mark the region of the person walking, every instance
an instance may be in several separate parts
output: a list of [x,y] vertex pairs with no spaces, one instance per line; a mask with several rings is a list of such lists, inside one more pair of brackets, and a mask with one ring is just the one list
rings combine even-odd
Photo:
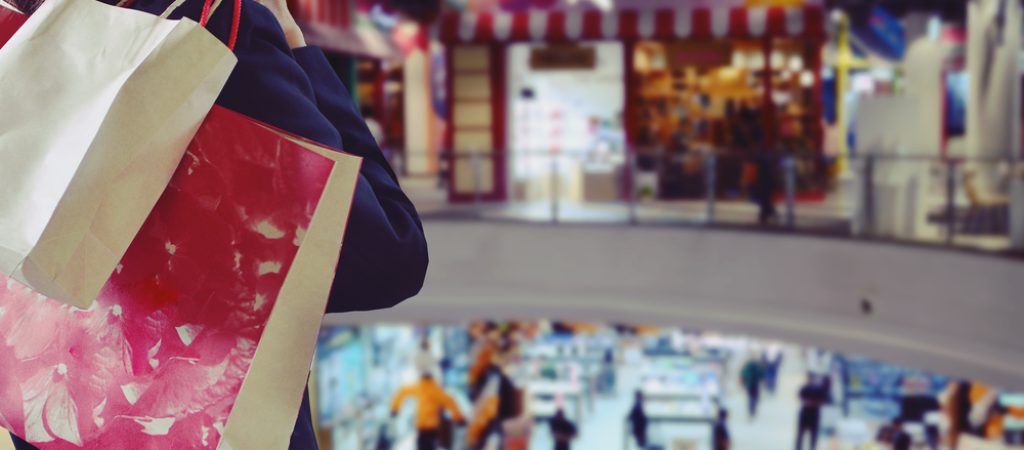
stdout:
[[763,356],[763,363],[765,372],[764,381],[765,389],[769,394],[774,395],[776,391],[779,371],[783,361],[783,352],[781,346],[776,343],[771,343],[766,349]]
[[419,382],[401,389],[396,394],[390,406],[392,417],[396,416],[405,401],[409,398],[414,398],[417,402],[416,422],[417,436],[417,450],[436,450],[440,439],[444,412],[448,412],[456,424],[462,424],[464,420],[456,402],[438,385],[431,374],[425,372]]
[[550,421],[550,427],[554,442],[554,450],[570,450],[572,441],[577,437],[577,425],[567,418],[562,408],[558,408],[554,416]]
[[731,437],[728,428],[728,411],[723,408],[718,411],[718,416],[713,427],[712,437],[713,441],[713,450],[731,450]]
[[740,382],[747,395],[748,403],[748,411],[750,419],[755,419],[759,401],[761,385],[764,377],[764,370],[759,360],[751,355],[742,368],[740,374]]
[[759,225],[767,225],[778,218],[774,197],[777,189],[777,167],[778,163],[775,155],[768,151],[761,151],[754,158],[754,166],[756,170],[756,178],[754,181],[752,189],[752,198],[759,208],[758,221]]
[[892,450],[910,450],[913,442],[912,437],[903,429],[903,422],[901,418],[895,418],[892,423]]
[[[341,250],[327,308],[327,313],[341,313],[389,308],[417,294],[423,286],[428,262],[427,247],[422,225],[414,206],[403,192],[393,171],[347,90],[321,49],[306,44],[302,31],[289,11],[286,0],[244,0],[238,21],[240,25],[234,50],[237,63],[216,102],[221,106],[284,131],[363,158],[346,230],[345,244]],[[316,450],[317,445],[307,390],[303,397],[289,447],[296,450]],[[233,8],[223,7],[210,14],[206,29],[218,38],[226,41],[233,26]],[[166,10],[173,0],[133,0],[125,7],[156,15]],[[200,0],[186,0],[168,19],[189,18],[198,22],[204,6]],[[15,6],[29,14],[43,2],[36,0],[14,0]],[[17,450],[33,450],[33,446],[15,438]],[[100,0],[110,4],[120,3],[115,0]]]
[[631,427],[632,434],[636,443],[638,449],[643,450],[647,448],[647,438],[648,418],[644,409],[644,396],[642,392],[638,390],[635,394],[635,400],[628,417]]
[[599,392],[603,394],[610,393],[614,395],[616,379],[615,356],[613,348],[607,348],[604,352],[602,360],[601,371],[601,380]]
[[807,380],[799,392],[799,397],[801,404],[798,417],[798,431],[796,439],[796,450],[802,450],[804,438],[805,434],[809,435],[810,449],[815,450],[816,448],[820,424],[821,408],[827,399],[824,386],[816,380],[812,374],[807,374]]

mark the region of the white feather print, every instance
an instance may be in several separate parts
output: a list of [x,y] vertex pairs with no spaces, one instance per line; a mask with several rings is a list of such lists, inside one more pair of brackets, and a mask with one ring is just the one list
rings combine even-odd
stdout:
[[78,408],[65,383],[58,383],[50,393],[46,402],[44,411],[45,423],[47,427],[53,435],[78,446],[83,446],[78,424]]
[[26,440],[33,443],[40,443],[53,442],[54,438],[46,429],[43,418],[48,389],[51,385],[53,369],[49,369],[40,372],[28,379],[23,386],[22,395],[25,422],[24,427]]

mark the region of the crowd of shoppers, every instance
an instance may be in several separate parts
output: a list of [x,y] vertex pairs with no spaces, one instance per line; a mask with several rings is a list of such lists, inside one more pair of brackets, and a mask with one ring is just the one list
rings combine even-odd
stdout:
[[[540,425],[553,450],[567,450],[592,444],[590,435],[581,441],[579,409],[568,415],[566,397],[555,396],[552,416],[540,422],[530,405],[525,383],[533,376],[549,377],[550,366],[538,362],[534,344],[542,334],[560,339],[581,331],[569,323],[543,324],[479,322],[469,326],[470,345],[464,372],[456,372],[456,381],[445,377],[444,360],[432,351],[429,339],[423,338],[409,360],[421,377],[395,394],[390,410],[396,414],[409,399],[416,402],[415,422],[417,450],[461,449],[478,450],[530,450],[532,431]],[[930,403],[904,393],[899,414],[887,419],[868,439],[875,441],[876,448],[889,450],[954,448],[961,435],[1010,441],[1024,437],[1014,424],[1021,411],[1000,401],[999,391],[978,383],[953,382],[944,395],[922,394]],[[793,399],[800,403],[795,419],[795,449],[815,449],[834,446],[836,421],[825,421],[826,407],[838,411],[846,401],[833,396],[832,376],[828,368],[840,364],[841,358],[822,362],[821,351],[810,351],[805,362],[806,377]],[[742,357],[729,363],[741,387],[739,400],[745,401],[749,420],[758,426],[761,402],[779,388],[785,353],[779,345],[769,343],[760,349],[737,349]],[[647,450],[667,445],[659,414],[662,400],[647,396],[643,387],[632,392],[632,402],[622,412],[630,449]],[[593,349],[593,395],[615,395],[615,388],[602,394],[601,388],[620,375],[619,367],[626,343]],[[724,398],[715,399],[716,411],[709,420],[711,450],[729,450],[735,446]],[[944,406],[950,431],[945,440],[930,417],[940,410]],[[627,341],[639,335],[637,330],[618,331]],[[739,429],[741,445],[749,432],[749,425]],[[378,449],[392,448],[394,441],[382,440]],[[676,342],[674,346],[691,350],[692,344]],[[438,379],[452,382],[447,393]],[[464,384],[457,380],[460,373],[467,378]],[[592,433],[607,433],[608,429],[594,429]],[[822,444],[825,435],[831,438],[827,446]],[[570,350],[555,350],[559,356]],[[564,375],[559,368],[555,377]]]

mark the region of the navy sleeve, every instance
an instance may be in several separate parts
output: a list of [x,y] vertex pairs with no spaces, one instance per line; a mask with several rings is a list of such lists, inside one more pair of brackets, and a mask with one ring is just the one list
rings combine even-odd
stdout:
[[319,49],[313,46],[293,50],[295,59],[303,68],[311,81],[319,109],[340,133],[346,151],[364,158],[362,173],[355,199],[354,212],[349,221],[347,235],[330,299],[329,312],[376,309],[390,307],[418,293],[423,283],[428,262],[427,249],[422,227],[414,206],[401,189],[396,178],[348,92]]
[[[252,0],[243,0],[238,37],[234,51],[238,61],[216,103],[222,106],[289,132],[331,147],[340,148],[340,136],[328,120],[318,111],[311,82],[302,69],[295,61],[278,22],[269,10]],[[210,19],[206,29],[223,41],[227,41],[232,19],[233,0],[223,0],[221,5]],[[187,0],[170,18],[188,17],[198,21],[203,1],[198,0]],[[136,0],[132,7],[156,14],[165,9],[170,0]]]
[[[393,173],[357,111],[353,101],[321,52],[313,47],[291,51],[277,20],[268,9],[251,0],[244,0],[238,37],[235,49],[238,63],[216,103],[291,133],[364,158],[336,276],[332,287],[327,312],[365,311],[390,307],[418,293],[423,284],[427,263],[426,243],[417,213],[408,198],[403,194]],[[209,21],[208,30],[225,42],[231,25],[232,0],[225,0]],[[170,0],[138,0],[133,7],[155,13],[163,10]],[[189,1],[171,17],[187,16],[194,19],[199,17],[202,1]]]

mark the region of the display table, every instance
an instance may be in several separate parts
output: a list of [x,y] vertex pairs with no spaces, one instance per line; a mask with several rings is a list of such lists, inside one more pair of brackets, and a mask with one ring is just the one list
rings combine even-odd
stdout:
[[[713,440],[714,419],[690,414],[683,412],[678,413],[666,411],[647,411],[648,421],[648,426],[660,424],[686,424],[703,425],[709,427],[709,434]],[[623,437],[623,450],[630,450],[632,441],[631,426],[628,416],[625,421]]]
[[525,384],[529,397],[530,414],[536,419],[544,419],[553,417],[558,408],[557,400],[560,396],[567,403],[572,402],[572,418],[576,420],[578,426],[583,417],[583,387],[577,383],[542,380],[529,381]]
[[645,400],[702,400],[713,396],[700,386],[674,384],[672,385],[649,383],[642,388]]

